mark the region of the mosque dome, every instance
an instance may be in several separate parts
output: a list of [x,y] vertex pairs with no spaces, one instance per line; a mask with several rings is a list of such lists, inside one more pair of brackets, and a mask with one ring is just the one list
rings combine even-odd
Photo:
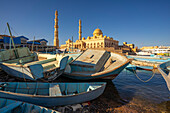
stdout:
[[102,31],[98,28],[94,30],[93,34],[94,36],[98,36],[103,35]]

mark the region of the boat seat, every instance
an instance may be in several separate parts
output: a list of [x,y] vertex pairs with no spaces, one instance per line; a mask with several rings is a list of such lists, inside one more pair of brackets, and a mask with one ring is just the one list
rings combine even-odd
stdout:
[[34,61],[35,56],[31,55],[33,56],[28,56],[21,58],[19,58],[11,60],[5,61],[7,63],[19,63],[19,60],[22,60],[23,63],[28,62]]
[[43,68],[44,68],[54,65],[57,67],[58,65],[58,61],[53,61],[48,63],[42,64]]
[[60,91],[60,86],[57,84],[50,84],[49,92],[49,96],[62,96],[61,89]]
[[50,58],[52,59],[48,59],[40,61],[36,61],[24,64],[27,66],[37,64],[44,64],[52,61],[56,61],[56,58]]

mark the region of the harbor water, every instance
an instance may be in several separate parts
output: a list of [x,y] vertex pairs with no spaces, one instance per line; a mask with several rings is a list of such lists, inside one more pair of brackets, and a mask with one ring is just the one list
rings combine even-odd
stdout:
[[[96,111],[93,109],[95,112],[111,112],[120,113],[124,112],[129,113],[141,113],[139,112],[148,113],[157,113],[161,112],[168,113],[170,112],[170,93],[167,87],[166,88],[166,83],[161,74],[157,72],[148,71],[142,70],[137,70],[135,74],[134,72],[124,69],[113,81],[112,79],[112,83],[108,83],[111,85],[107,85],[106,89],[103,95],[96,100],[93,104],[95,105],[96,109]],[[147,82],[143,82],[139,80],[136,76],[136,73],[138,77],[139,77],[143,80],[148,80],[154,73],[154,77],[151,80]]]

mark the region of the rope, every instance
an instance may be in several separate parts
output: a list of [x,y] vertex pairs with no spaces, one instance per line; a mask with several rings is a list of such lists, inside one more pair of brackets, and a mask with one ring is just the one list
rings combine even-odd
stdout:
[[22,64],[21,63],[21,67],[24,79],[25,82],[28,90],[28,94],[29,92],[29,87],[26,81],[25,74],[24,76],[23,68],[24,68]]
[[7,28],[6,26],[4,33],[5,35]]
[[147,80],[143,80],[139,77],[134,69],[135,68],[132,68],[135,75],[139,80],[146,83],[147,82],[148,82],[154,77],[155,73],[156,72],[153,73],[151,77]]
[[17,33],[16,33],[14,29],[11,27],[10,27],[14,32],[17,36],[19,34]]

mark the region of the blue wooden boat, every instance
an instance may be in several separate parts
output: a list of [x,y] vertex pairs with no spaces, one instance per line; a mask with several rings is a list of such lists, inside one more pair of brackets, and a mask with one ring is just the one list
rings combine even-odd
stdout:
[[166,82],[167,86],[170,92],[170,61],[168,61],[163,63],[159,65],[158,64],[158,69],[159,71],[162,75]]
[[56,57],[48,59],[43,60],[39,60],[38,54],[30,52],[28,48],[25,47],[21,48],[16,48],[15,52],[14,49],[10,49],[5,51],[0,52],[0,66],[4,71],[10,75],[21,78],[32,80],[42,79],[49,80],[53,80],[59,76],[63,73],[67,63],[68,57],[62,57],[58,58]]
[[128,65],[130,61],[123,55],[118,53],[108,52],[104,50],[100,50],[88,49],[74,60],[67,65],[66,68],[64,76],[74,79],[82,80],[93,79],[113,79]]
[[0,98],[0,113],[59,113],[58,111],[47,109],[49,108],[43,108],[45,107],[38,106],[31,104],[19,101],[12,100],[8,99]]
[[126,67],[127,70],[136,71],[137,66],[130,64]]
[[106,84],[105,82],[84,83],[43,83],[27,82],[29,83],[23,82],[0,82],[0,97],[3,98],[11,99],[19,101],[27,102],[33,104],[46,107],[50,107],[64,105],[68,105],[80,103],[92,100],[96,98],[102,94],[105,88]]
[[135,68],[148,71],[151,71],[155,68],[152,66],[138,66]]

